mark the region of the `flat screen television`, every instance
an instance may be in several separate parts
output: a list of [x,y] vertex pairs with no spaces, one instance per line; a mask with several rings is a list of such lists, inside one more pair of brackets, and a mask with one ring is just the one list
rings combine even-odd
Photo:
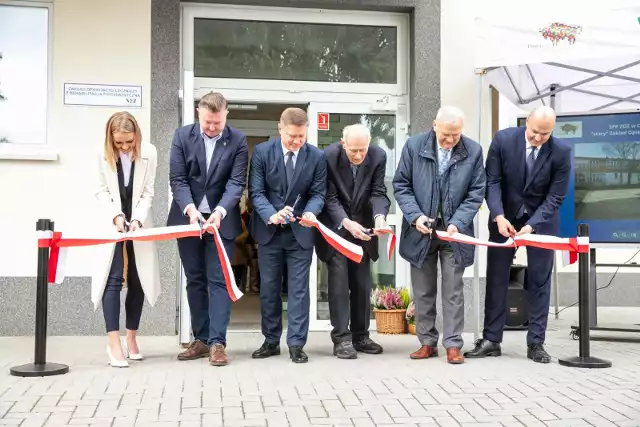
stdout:
[[[572,168],[567,196],[560,209],[560,237],[572,237],[576,235],[578,223],[588,223],[590,230],[590,242],[604,244],[640,244],[640,112],[621,112],[619,113],[598,113],[558,114],[553,136],[560,139],[572,148]],[[518,126],[525,126],[526,117],[518,117]]]

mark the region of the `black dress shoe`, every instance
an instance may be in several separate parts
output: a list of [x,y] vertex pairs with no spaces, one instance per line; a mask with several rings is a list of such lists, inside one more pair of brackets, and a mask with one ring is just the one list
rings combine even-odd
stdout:
[[365,338],[354,342],[354,347],[356,351],[362,352],[368,354],[381,354],[383,351],[383,347],[375,342],[369,338]]
[[475,346],[473,350],[464,353],[464,356],[468,358],[483,358],[489,356],[501,356],[501,345],[485,339],[480,339],[475,342]]
[[344,341],[334,344],[333,355],[338,357],[340,359],[357,359],[357,353],[351,341]]
[[267,358],[272,356],[279,355],[281,353],[279,344],[275,344],[269,343],[265,341],[260,348],[253,352],[252,358],[257,359]]
[[534,344],[528,345],[527,353],[527,357],[535,362],[542,363],[550,363],[551,359],[550,355],[545,351],[543,344],[539,343],[540,344]]
[[290,357],[293,363],[304,363],[308,362],[308,357],[301,347],[290,347],[289,350]]

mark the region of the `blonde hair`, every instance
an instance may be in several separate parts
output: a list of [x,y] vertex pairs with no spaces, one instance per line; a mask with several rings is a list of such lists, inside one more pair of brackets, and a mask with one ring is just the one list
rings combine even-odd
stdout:
[[104,153],[105,159],[113,171],[116,171],[116,163],[119,156],[118,150],[114,142],[113,134],[117,132],[130,133],[134,133],[134,147],[132,151],[132,161],[138,160],[140,153],[140,148],[142,137],[139,125],[135,118],[129,113],[124,111],[114,113],[109,119],[106,126],[106,131],[104,147]]

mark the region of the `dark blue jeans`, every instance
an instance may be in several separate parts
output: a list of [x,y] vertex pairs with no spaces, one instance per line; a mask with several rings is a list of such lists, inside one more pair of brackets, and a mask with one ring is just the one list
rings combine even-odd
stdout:
[[[198,237],[178,238],[178,249],[187,280],[187,295],[191,316],[191,321],[194,338],[205,343],[210,347],[216,344],[226,345],[226,334],[230,316],[231,300],[227,291],[222,268],[217,251],[213,235],[209,233],[204,233],[202,239]],[[235,246],[235,241],[222,238],[228,258],[232,259]]]
[[[102,299],[103,310],[107,332],[119,331],[120,303],[120,299],[124,281],[123,272],[124,268],[123,249],[123,241],[115,244],[114,254]],[[126,329],[131,330],[138,330],[144,301],[144,294],[136,268],[135,257],[132,241],[127,242],[128,270],[128,278],[127,292],[125,302],[126,324]]]

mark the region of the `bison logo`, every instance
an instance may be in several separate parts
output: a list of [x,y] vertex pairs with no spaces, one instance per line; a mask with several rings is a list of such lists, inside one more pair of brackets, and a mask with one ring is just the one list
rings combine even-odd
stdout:
[[567,123],[563,125],[562,124],[561,130],[566,134],[568,134],[570,132],[575,135],[576,131],[578,128],[577,126]]
[[550,40],[554,47],[558,45],[560,41],[565,40],[571,45],[575,44],[577,35],[581,34],[582,28],[581,26],[575,26],[555,22],[539,30],[539,31],[545,40]]

